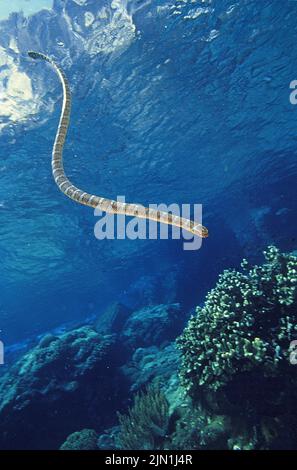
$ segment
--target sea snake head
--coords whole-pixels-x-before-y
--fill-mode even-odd
[[[209,234],[207,228],[199,224],[195,225],[193,225],[190,231],[195,235],[203,238],[207,238]]]

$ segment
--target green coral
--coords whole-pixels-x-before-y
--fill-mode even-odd
[[[250,267],[245,259],[242,263],[243,271],[227,270],[221,275],[214,289],[209,292],[203,307],[197,307],[196,315],[191,318],[187,326],[177,342],[182,354],[182,365],[180,373],[181,383],[192,396],[202,389],[215,391],[220,389],[239,373],[260,370],[263,377],[274,377],[283,373],[290,367],[288,349],[292,340],[297,337],[297,258],[290,254],[283,254],[275,246],[271,246],[263,253],[266,261],[263,265]]]
[[[98,449],[97,445],[97,441],[98,437],[96,432],[91,429],[83,429],[83,430],[70,434],[66,440],[59,449],[62,450],[94,450]]]
[[[123,415],[119,414],[120,430],[118,438],[118,444],[120,449],[135,450],[150,450],[163,449],[167,436],[169,421],[169,404],[164,394],[157,385],[150,385],[145,392],[139,393],[135,397],[133,406],[129,410],[127,415]]]

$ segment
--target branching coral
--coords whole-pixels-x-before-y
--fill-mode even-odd
[[[177,342],[182,353],[181,382],[193,397],[197,391],[203,389],[216,391],[231,381],[237,374],[259,369],[263,377],[274,377],[286,371],[290,367],[288,352],[291,341],[297,337],[297,258],[289,254],[282,254],[275,246],[270,246],[264,253],[266,262],[262,265],[249,268],[248,262],[244,259],[242,263],[243,272],[232,270],[224,271],[213,290],[208,293],[204,307],[197,307],[196,315],[191,318],[183,333]]]
[[[118,439],[120,448],[130,450],[162,449],[165,441],[169,422],[169,404],[163,392],[156,386],[150,385],[146,391],[136,395],[133,406],[129,410],[128,415],[123,415],[119,414],[120,427],[120,431]]]

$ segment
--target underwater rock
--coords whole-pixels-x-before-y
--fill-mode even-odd
[[[178,303],[172,304],[163,304],[145,307],[139,310],[135,311],[130,315],[123,328],[122,335],[122,341],[132,348],[141,348],[152,346],[159,346],[163,343],[167,343],[173,340],[181,331],[185,318],[182,313]]]
[[[45,334],[40,340],[38,345],[39,345],[40,348],[47,347],[53,342],[57,340],[58,338],[58,337],[49,333],[50,334]]]
[[[122,304],[117,302],[114,302],[101,314],[97,317],[95,324],[95,329],[98,333],[107,334],[119,334],[123,327],[131,312],[132,311]]]
[[[66,440],[59,449],[62,450],[94,450],[98,449],[97,445],[97,441],[98,437],[96,432],[91,429],[83,429],[83,430],[70,434]]]
[[[138,348],[134,353],[130,361],[121,368],[124,374],[128,379],[131,384],[131,391],[136,391],[140,389],[145,385],[157,378],[160,378],[167,383],[171,378],[173,374],[176,374],[180,363],[180,353],[176,347],[175,343],[172,343],[161,349],[156,346],[152,346],[147,348]]]
[[[105,430],[104,431],[98,438],[97,444],[97,448],[101,450],[113,450],[120,449],[120,448],[117,441],[118,441],[118,436],[120,431],[120,427],[118,426],[114,426],[110,428]]]
[[[112,336],[100,335],[90,327],[84,327],[71,331],[35,347],[26,354],[0,378],[0,449],[57,449],[69,434],[81,428],[94,428],[98,430],[113,424],[116,409],[120,407],[121,399],[125,397],[125,380],[118,366],[122,365],[121,347]]]

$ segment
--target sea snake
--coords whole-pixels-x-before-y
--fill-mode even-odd
[[[63,102],[59,124],[57,130],[52,152],[52,172],[55,182],[61,191],[71,199],[78,203],[99,209],[106,213],[121,214],[155,221],[169,225],[173,225],[185,230],[193,234],[204,238],[208,236],[208,229],[194,221],[163,211],[156,210],[151,208],[146,208],[142,205],[115,201],[87,193],[73,185],[67,177],[64,171],[63,164],[63,149],[70,120],[71,98],[70,89],[65,75],[62,69],[50,58],[44,54],[39,52],[29,51],[28,54],[32,59],[41,59],[47,61],[53,68],[57,74],[61,82],[63,89]]]

